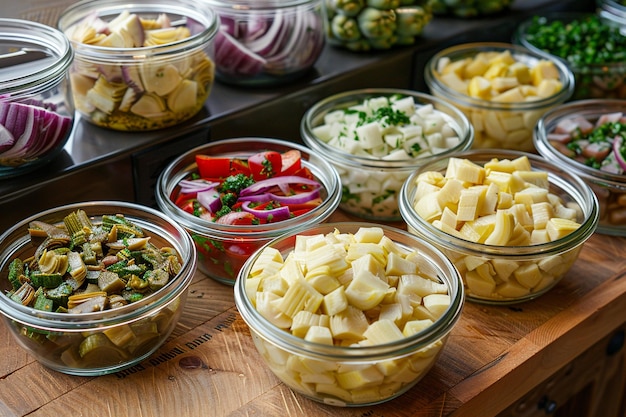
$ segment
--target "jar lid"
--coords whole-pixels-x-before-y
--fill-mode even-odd
[[[69,42],[61,32],[51,27],[34,22],[17,19],[0,19],[0,94],[8,94],[22,89],[32,84],[45,83],[48,79],[57,77],[60,73],[64,72],[71,62],[73,55]]]

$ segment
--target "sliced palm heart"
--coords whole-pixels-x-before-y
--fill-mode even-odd
[[[498,246],[525,246],[544,243],[560,239],[581,227],[577,220],[580,213],[578,206],[565,204],[562,199],[549,190],[548,172],[532,170],[528,157],[523,156],[512,160],[493,159],[482,166],[466,159],[450,158],[446,173],[426,172],[418,175],[414,204],[416,213],[439,229],[464,240]],[[462,274],[469,294],[482,298],[519,298],[545,289],[567,271],[576,258],[577,249],[564,254],[548,256],[539,261],[516,262],[449,253]],[[465,198],[468,192],[473,198]]]
[[[430,269],[420,253],[397,244],[387,237],[381,227],[362,227],[354,234],[336,232],[311,236],[297,235],[294,250],[285,258],[275,249],[268,247],[257,258],[246,281],[246,292],[255,308],[275,325],[296,336],[316,343],[358,347],[389,343],[410,336],[427,328],[446,312],[450,303],[448,289]],[[295,389],[328,399],[356,403],[378,401],[390,396],[418,378],[429,368],[443,344],[443,340],[438,340],[414,354],[401,358],[360,365],[356,367],[331,361],[315,361],[295,355],[284,363],[282,352],[269,343],[264,347],[267,360],[272,369]]]

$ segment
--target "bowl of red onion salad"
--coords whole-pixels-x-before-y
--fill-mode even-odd
[[[616,99],[590,99],[570,102],[557,107],[545,114],[537,123],[534,134],[534,140],[537,151],[545,158],[582,178],[591,188],[599,199],[600,217],[597,232],[610,235],[626,236],[626,101]]]
[[[240,269],[249,256],[266,243],[283,234],[324,222],[338,207],[341,196],[339,175],[333,166],[313,151],[301,145],[278,139],[244,137],[220,140],[190,150],[171,162],[159,176],[156,189],[156,200],[160,210],[183,226],[192,236],[198,252],[198,269],[210,277],[225,284],[233,285]]]

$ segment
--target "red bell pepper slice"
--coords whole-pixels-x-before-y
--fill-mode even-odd
[[[282,176],[286,176],[293,175],[301,169],[301,152],[298,150],[290,150],[285,152],[281,156],[281,162],[282,168],[280,174]]]
[[[224,178],[230,176],[231,168],[231,158],[225,157],[215,157],[207,155],[196,155],[195,158],[199,173],[202,178]]]
[[[271,178],[275,176],[282,171],[282,156],[279,152],[273,151],[263,151],[265,152],[260,152],[253,155],[248,158],[248,165],[252,176],[254,180],[259,181],[264,179]]]

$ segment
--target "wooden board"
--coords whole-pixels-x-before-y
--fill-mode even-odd
[[[39,364],[15,343],[4,324],[0,323],[0,416],[157,416],[331,416],[473,416],[495,416],[626,321],[626,261],[624,254],[626,239],[595,234],[586,244],[570,273],[552,290],[535,301],[508,307],[498,307],[466,303],[462,317],[436,365],[420,383],[399,398],[377,406],[356,408],[338,408],[317,403],[294,393],[278,381],[264,364],[254,347],[247,327],[238,314],[230,287],[218,283],[197,272],[190,288],[187,303],[180,322],[168,342],[146,361],[126,371],[102,377],[74,377],[49,370]],[[338,211],[332,221],[355,220]]]

